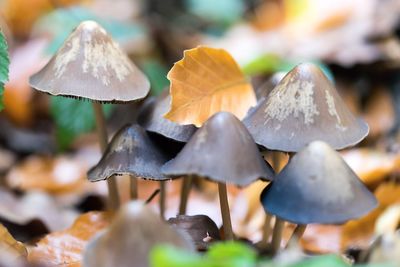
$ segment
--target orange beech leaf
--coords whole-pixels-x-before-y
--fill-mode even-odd
[[[27,255],[27,251],[26,247],[22,243],[15,240],[8,231],[1,223],[0,226],[0,251],[2,252],[0,256],[6,255],[3,253],[7,253],[7,256],[15,259],[28,256]]]
[[[342,249],[346,249],[350,246],[356,246],[360,247],[365,248],[369,246],[374,233],[375,224],[380,215],[391,205],[396,203],[400,203],[400,185],[391,182],[389,183],[385,183],[380,185],[375,192],[375,196],[377,197],[379,204],[377,208],[367,215],[357,220],[350,221],[343,226],[343,230],[342,234],[341,245]]]
[[[171,83],[170,89],[171,97],[171,109],[163,117],[180,124],[193,124],[199,127],[212,115],[220,111],[227,111],[232,113],[240,119],[244,118],[249,108],[256,104],[256,97],[253,88],[241,71],[238,65],[229,53],[222,49],[218,49],[201,46],[196,48],[184,51],[184,57],[180,61],[176,62],[170,71],[167,76]]]
[[[69,229],[63,231],[51,233],[39,241],[36,246],[29,250],[28,257],[29,262],[53,266],[81,267],[82,254],[87,242],[97,233],[107,226],[108,226],[110,219],[110,214],[103,212],[90,212],[81,215]]]

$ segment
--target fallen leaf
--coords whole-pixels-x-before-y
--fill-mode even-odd
[[[343,226],[342,236],[341,241],[341,247],[343,250],[349,247],[354,247],[365,248],[369,246],[371,242],[374,235],[375,224],[380,215],[385,211],[387,207],[391,205],[396,203],[400,203],[400,185],[390,182],[381,184],[376,190],[375,195],[378,200],[379,204],[377,208],[367,215],[357,220],[350,221]]]
[[[376,150],[365,148],[359,149],[353,149],[343,152],[342,155],[346,162],[361,179],[365,183],[369,185],[373,185],[385,179],[388,175],[392,173],[399,168],[400,164],[400,155],[392,154],[387,153]]]
[[[35,221],[39,221],[47,230],[52,231],[56,231],[64,228],[71,224],[76,217],[76,212],[57,204],[54,199],[44,193],[36,192],[32,192],[28,193],[22,197],[18,197],[4,189],[0,189],[0,221],[19,226],[26,226]],[[22,238],[18,236],[18,239],[21,240]],[[24,233],[15,233],[21,235]],[[41,234],[43,234],[43,230],[41,230]],[[13,234],[17,237],[17,235]]]
[[[97,233],[109,225],[110,215],[103,212],[91,212],[81,215],[69,229],[63,231],[51,233],[39,241],[34,248],[29,249],[28,257],[28,261],[32,263],[36,263],[53,266],[81,267],[82,252],[89,240]]]
[[[10,187],[25,191],[32,190],[39,190],[54,194],[67,193],[76,193],[84,190],[87,182],[86,179],[86,169],[85,165],[81,164],[78,160],[64,156],[56,157],[31,156],[24,161],[18,166],[12,169],[7,176],[7,181]]]
[[[222,111],[227,111],[232,113],[240,119],[243,119],[250,107],[256,105],[256,97],[253,88],[244,75],[237,64],[229,53],[222,49],[218,49],[202,46],[196,48],[184,51],[184,57],[180,61],[176,62],[170,71],[167,76],[171,83],[170,91],[171,95],[171,109],[163,117],[180,124],[193,124],[199,127],[210,117],[215,113]]]
[[[4,251],[4,250],[10,255],[14,256],[15,258],[26,257],[27,255],[27,250],[25,246],[20,242],[16,241],[8,231],[1,223],[0,226],[0,250]]]
[[[400,224],[400,204],[395,204],[390,206],[380,215],[375,224],[375,234],[379,236],[380,235],[386,234],[390,235],[395,233],[395,232],[398,228]]]

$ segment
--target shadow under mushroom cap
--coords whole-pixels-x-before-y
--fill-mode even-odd
[[[233,114],[226,112],[219,112],[211,117],[192,137],[179,154],[172,160],[166,163],[162,168],[162,172],[167,175],[172,176],[192,175],[209,178],[214,181],[234,184],[240,186],[245,186],[261,178],[272,180],[274,175],[272,168],[263,159],[257,147],[248,131],[242,123]]]
[[[168,90],[164,90],[162,94],[155,98],[150,98],[145,102],[140,110],[138,117],[138,124],[139,124],[148,131],[156,133],[179,142],[187,142],[197,129],[194,125],[180,125],[163,117],[164,114],[168,112],[170,105],[171,98]]]
[[[103,102],[126,102],[144,98],[148,93],[150,89],[150,84],[146,76],[132,63],[128,57],[100,25],[93,21],[85,21],[80,24],[70,35],[62,46],[44,68],[30,78],[30,86],[36,89],[54,95],[69,96]]]
[[[342,223],[355,218],[361,217],[376,207],[377,203],[376,199],[341,157],[339,153],[333,150],[330,146],[323,142],[319,141],[315,141],[302,150],[293,157],[285,168],[277,175],[275,179],[263,192],[261,196],[261,201],[266,211],[283,219],[298,224],[321,223],[329,224]]]
[[[297,152],[312,141],[319,140],[326,142],[335,149],[342,149],[356,144],[366,137],[369,131],[368,125],[363,121],[354,117],[338,94],[333,85],[317,66],[308,63],[299,65],[290,71],[263,101],[245,118],[244,123],[249,130],[257,144],[261,145],[269,149],[288,152]]]
[[[89,242],[84,252],[83,267],[108,267],[112,266],[125,267],[146,267],[150,266],[149,259],[149,254],[152,248],[157,245],[166,244],[186,249],[192,250],[195,248],[190,243],[190,239],[186,234],[175,229],[160,219],[159,215],[154,212],[150,207],[146,206],[141,202],[131,202],[121,209],[109,229],[99,234]]]
[[[145,179],[158,180],[165,180],[170,179],[163,175],[160,171],[162,165],[170,159],[160,150],[154,144],[147,135],[146,131],[138,125],[124,126],[119,132],[117,132],[111,141],[98,164],[88,171],[88,179],[93,182],[106,179],[114,175],[122,175],[126,174]]]

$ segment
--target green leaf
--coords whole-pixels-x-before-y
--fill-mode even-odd
[[[95,120],[91,101],[81,100],[58,96],[56,97],[51,97],[50,111],[56,125],[56,136],[60,149],[65,149],[73,142],[76,137],[83,133],[91,131],[95,125]],[[106,116],[110,114],[112,109],[112,105],[103,105],[103,110]]]
[[[1,111],[4,107],[3,98],[4,88],[4,84],[8,81],[9,67],[10,62],[9,59],[8,50],[8,46],[4,36],[2,32],[0,30],[0,109]]]
[[[322,256],[316,256],[309,259],[307,259],[299,263],[294,264],[287,266],[290,267],[349,267],[350,265],[344,262],[343,259],[336,255],[324,255]]]
[[[188,267],[186,266],[195,267],[206,267],[204,265],[203,258],[199,255],[195,253],[188,252],[171,246],[167,246],[157,246],[153,248],[150,254],[150,262],[152,267]]]
[[[150,81],[151,86],[152,85],[151,89],[151,93],[154,95],[159,95],[164,89],[166,87],[169,85],[169,81],[166,77],[168,70],[161,62],[155,59],[150,59],[145,61],[144,61],[142,65],[141,66],[144,73],[146,74]]]
[[[257,58],[246,65],[242,68],[245,74],[250,76],[268,73],[273,73],[277,71],[282,68],[282,67],[285,63],[283,61],[279,56],[272,54],[266,54]]]

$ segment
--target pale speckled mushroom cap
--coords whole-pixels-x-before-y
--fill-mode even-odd
[[[150,254],[152,249],[158,245],[168,245],[177,247],[188,250],[190,252],[194,250],[194,246],[190,242],[190,237],[185,233],[169,225],[161,219],[159,215],[152,210],[149,206],[141,202],[131,202],[126,205],[119,211],[108,229],[98,234],[90,240],[84,251],[82,265],[84,267],[150,267]]]
[[[180,125],[163,117],[170,107],[171,97],[168,90],[164,90],[161,95],[157,97],[153,97],[146,99],[146,101],[143,105],[139,112],[138,119],[138,123],[148,131],[156,133],[166,137],[173,140],[181,142],[187,142],[193,134],[197,129],[194,125]]]
[[[88,179],[93,182],[107,179],[113,175],[129,175],[140,178],[152,180],[167,180],[169,178],[162,174],[160,170],[163,165],[170,159],[167,155],[154,144],[148,136],[145,130],[138,125],[134,125],[126,126],[121,129],[115,134],[98,164],[88,171]]]
[[[61,95],[89,99],[94,101],[109,102],[126,102],[144,98],[148,93],[150,88],[150,84],[147,78],[132,62],[128,57],[99,24],[93,21],[85,21],[80,24],[70,35],[62,46],[44,68],[30,78],[30,86],[38,90],[53,95]]]
[[[239,119],[229,112],[219,112],[209,118],[203,126],[197,130],[182,150],[174,159],[168,162],[163,166],[161,171],[165,174],[172,177],[179,177],[185,175],[193,175],[207,178],[214,181],[233,184],[239,186],[245,186],[259,179],[272,180],[274,175],[272,168],[263,159],[254,141],[246,128]]]
[[[257,143],[269,149],[288,152],[297,152],[309,143],[318,140],[326,142],[336,150],[345,148],[356,144],[366,137],[369,131],[368,125],[363,121],[354,117],[338,94],[333,85],[318,67],[312,64],[307,63],[299,65],[289,72],[264,100],[246,118],[244,122]]]
[[[276,176],[274,180],[263,192],[261,196],[261,201],[266,211],[283,219],[298,224],[320,223],[329,224],[343,223],[351,219],[359,218],[374,209],[377,205],[377,200],[345,162],[340,155],[327,144],[320,141],[314,141],[295,155],[281,172]]]

